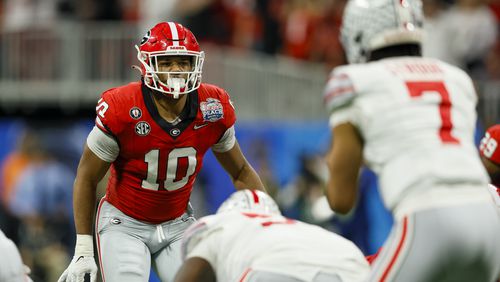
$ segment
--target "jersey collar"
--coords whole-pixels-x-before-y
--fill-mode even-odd
[[[182,121],[177,124],[173,125],[161,117],[155,104],[152,95],[153,95],[152,90],[147,87],[143,81],[141,84],[141,89],[144,100],[144,102],[149,113],[157,124],[167,133],[173,138],[175,139],[182,134],[183,131],[193,122],[197,115],[198,107],[198,89],[188,94],[187,101],[179,117]]]

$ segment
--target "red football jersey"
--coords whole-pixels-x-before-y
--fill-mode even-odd
[[[228,95],[222,88],[203,83],[198,90],[189,94],[187,103],[180,116],[181,121],[174,125],[165,121],[160,115],[153,100],[151,90],[138,81],[121,87],[111,89],[103,93],[96,109],[97,115],[96,124],[101,130],[115,138],[120,148],[120,153],[111,166],[111,173],[107,187],[106,200],[126,214],[136,219],[153,223],[159,223],[181,216],[186,210],[193,184],[202,165],[204,155],[209,148],[218,142],[228,128],[234,125],[236,117]]]

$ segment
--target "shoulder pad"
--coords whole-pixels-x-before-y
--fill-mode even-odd
[[[109,134],[116,136],[122,131],[125,125],[124,122],[129,116],[129,111],[132,107],[135,101],[141,93],[141,84],[138,82],[134,82],[118,87],[109,89],[102,94],[96,108],[96,124],[100,129]],[[142,99],[142,96],[139,98]]]
[[[203,83],[199,88],[199,92],[201,92],[202,96],[218,98],[222,102],[226,102],[229,98],[229,94],[222,88],[212,84]]]
[[[235,109],[233,104],[228,93],[224,89],[219,87],[215,85],[207,84],[202,84],[199,90],[200,107],[203,107],[202,103],[208,103],[212,102],[223,107],[222,111],[223,119],[216,118],[221,121],[226,129],[231,127],[236,122],[236,118]]]
[[[122,126],[120,123],[120,116],[118,111],[119,105],[125,105],[121,100],[120,102],[119,88],[114,88],[104,91],[97,103],[96,110],[96,125],[104,132],[113,136],[116,136],[121,130]]]

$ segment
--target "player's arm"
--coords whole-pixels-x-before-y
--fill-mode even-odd
[[[216,276],[214,271],[208,261],[202,258],[198,257],[191,257],[185,261],[177,273],[175,278],[175,282],[216,282]]]
[[[92,152],[86,144],[80,161],[74,185],[74,192],[73,201],[75,225],[77,234],[92,234],[93,215],[96,201],[96,191],[98,183],[104,176],[110,167],[110,163],[101,159]]]
[[[326,160],[330,174],[325,192],[331,209],[340,213],[348,213],[356,203],[358,186],[357,181],[359,172],[362,162],[362,156],[363,144],[361,136],[355,126],[359,121],[359,115],[354,104],[354,100],[357,95],[355,89],[354,84],[349,74],[345,68],[339,67],[333,71],[328,81],[323,94],[323,101],[327,109],[330,113],[330,126],[332,130],[333,141],[326,156]]]
[[[119,146],[115,138],[102,130],[97,126],[95,126],[89,134],[87,140],[77,171],[74,187],[74,197],[73,201],[74,209],[74,215],[77,234],[92,234],[92,228],[93,216],[96,200],[96,191],[98,183],[103,179],[111,164],[117,157],[119,153]]]
[[[214,152],[214,154],[217,159],[222,166],[228,173],[231,177],[234,184],[237,190],[244,189],[255,189],[265,191],[264,186],[260,178],[256,172],[244,156],[237,141],[236,141],[233,147],[229,150],[225,152]]]
[[[211,148],[218,161],[230,176],[237,190],[244,189],[255,189],[265,191],[264,185],[256,172],[244,156],[235,137],[234,127],[232,126],[226,130],[220,141]]]
[[[96,281],[97,268],[94,258],[92,230],[92,225],[96,199],[96,193],[97,185],[107,172],[111,164],[117,156],[119,152],[119,147],[116,141],[113,137],[106,134],[96,126],[89,134],[78,168],[74,186],[73,199],[74,217],[77,234],[74,257],[68,267],[59,278],[58,282],[73,281],[76,279],[83,281],[85,274],[89,272],[92,282]]]
[[[92,230],[92,222],[96,200],[96,191],[98,182],[104,177],[111,163],[102,160],[98,157],[89,149],[88,145],[85,146],[77,171],[74,187],[73,203],[75,223],[77,234],[74,257],[68,267],[59,278],[58,282],[83,280],[86,273],[90,273],[91,282],[96,282],[97,267],[94,258]]]
[[[349,212],[354,207],[356,200],[358,191],[358,177],[362,162],[362,158],[363,144],[362,139],[357,130],[351,123],[342,123],[334,127],[332,131],[333,137],[332,143],[326,157],[326,161],[328,166],[330,175],[326,189],[326,195],[331,209],[337,212],[345,214]]]

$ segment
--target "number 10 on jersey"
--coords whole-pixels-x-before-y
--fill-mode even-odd
[[[166,166],[166,174],[164,184],[164,188],[169,191],[173,191],[184,187],[187,183],[190,176],[194,174],[197,165],[196,150],[192,147],[187,147],[183,148],[175,148],[168,154]],[[147,165],[147,174],[146,179],[142,180],[141,188],[155,190],[159,190],[158,175],[160,163],[160,149],[153,149],[146,154],[144,160]],[[179,164],[179,159],[187,157],[187,167],[185,175],[181,176],[178,176]]]

